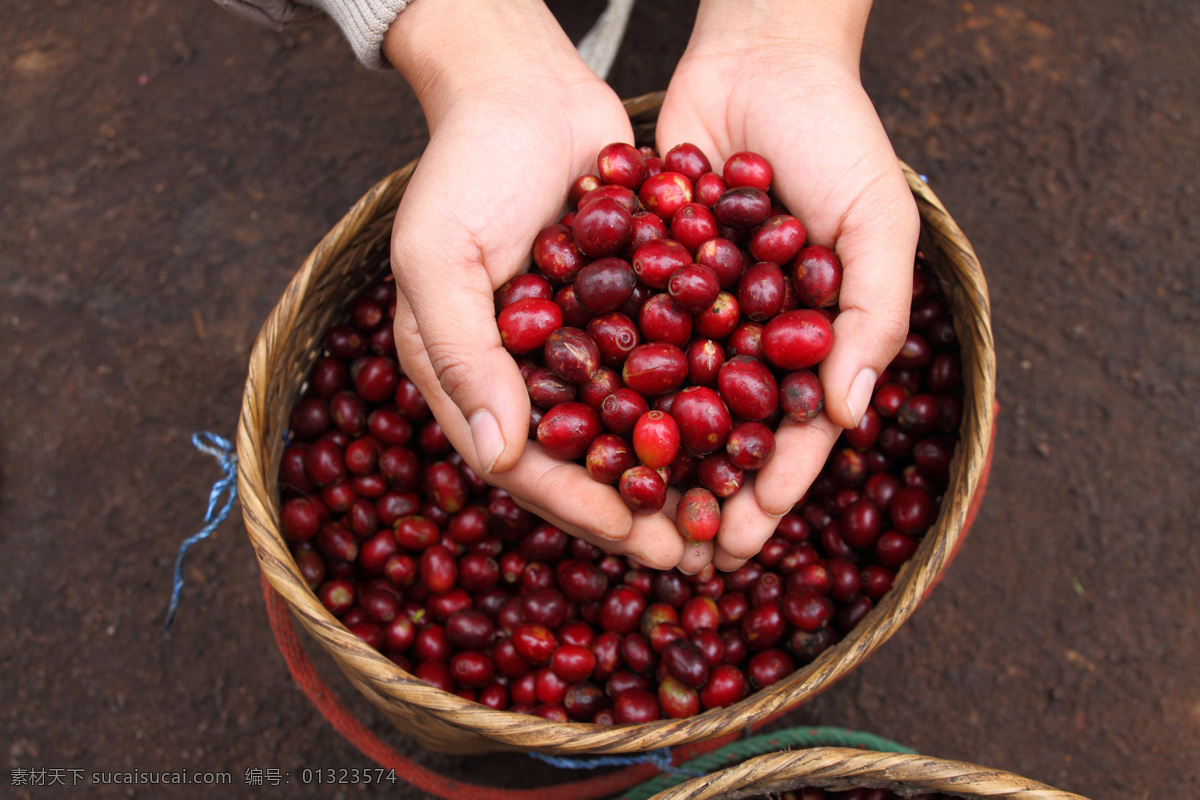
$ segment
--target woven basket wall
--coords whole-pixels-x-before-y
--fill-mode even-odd
[[[712,774],[692,779],[654,795],[650,800],[730,800],[743,797],[774,796],[785,791],[811,786],[834,790],[858,788],[884,788],[903,796],[939,792],[966,798],[988,797],[1003,800],[1087,800],[1081,797],[1014,774],[966,763],[900,753],[881,753],[841,748],[815,748],[773,753],[757,757]]]
[[[708,711],[693,718],[610,728],[577,723],[562,724],[527,715],[495,711],[426,685],[359,640],[322,606],[300,575],[279,528],[278,470],[290,411],[317,356],[324,331],[343,316],[351,299],[379,276],[386,256],[395,210],[415,167],[415,161],[385,178],[370,190],[313,250],[267,320],[252,352],[238,432],[239,489],[244,519],[262,571],[305,628],[330,653],[351,681],[405,732],[433,750],[462,753],[509,749],[531,749],[561,754],[640,752],[726,734],[795,706],[840,678],[891,636],[916,607],[952,557],[987,456],[993,422],[994,360],[988,295],[981,269],[968,241],[935,196],[911,169],[904,167],[923,219],[920,245],[930,261],[952,311],[963,355],[965,395],[961,438],[940,516],[911,561],[899,571],[892,590],[844,640],[794,675],[730,707]],[[661,92],[625,102],[640,139],[651,143]]]

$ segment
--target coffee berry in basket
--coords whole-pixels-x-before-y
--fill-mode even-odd
[[[752,560],[730,573],[651,571],[569,535],[524,510],[504,491],[490,487],[455,453],[417,388],[400,370],[394,352],[395,286],[389,277],[377,281],[351,304],[348,318],[324,333],[324,348],[290,417],[291,437],[280,466],[281,528],[302,575],[321,603],[355,635],[427,683],[494,708],[536,714],[549,720],[617,724],[686,717],[734,702],[789,675],[839,641],[874,608],[937,517],[962,417],[962,370],[954,326],[918,253],[914,275],[910,333],[894,362],[879,377],[871,404],[856,429],[845,431],[818,478]],[[634,511],[657,512],[671,490],[680,492],[675,521],[684,538],[710,540],[719,526],[721,503],[773,457],[774,431],[785,417],[802,422],[822,411],[821,387],[813,370],[830,348],[842,268],[832,249],[806,243],[803,226],[770,196],[771,167],[757,154],[737,153],[717,175],[699,149],[684,143],[659,158],[650,149],[615,143],[600,151],[596,171],[570,186],[571,212],[535,238],[533,271],[515,277],[495,293],[501,337],[521,366],[532,402],[531,436],[558,458],[583,462],[594,479],[615,485]]]

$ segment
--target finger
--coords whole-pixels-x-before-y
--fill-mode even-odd
[[[501,476],[496,476],[497,482],[512,494],[537,505],[548,515],[580,534],[587,534],[595,544],[621,542],[629,538],[636,526],[634,517],[613,487],[593,480],[583,466],[552,457],[535,442],[529,442],[514,468]]]
[[[776,432],[776,452],[770,463],[754,475],[740,491],[725,501],[713,564],[719,569],[732,572],[756,554],[778,526],[779,519],[797,503],[818,475],[841,431],[824,413],[811,421],[800,423],[785,419]]]
[[[418,318],[402,288],[398,293],[394,330],[397,352],[402,370],[416,384],[456,449],[467,461],[471,468],[481,475],[489,474],[486,463],[474,444],[470,423],[465,413],[445,391],[431,361],[425,340],[419,327]],[[528,435],[528,397],[521,380],[521,389],[514,400],[525,405],[524,432]],[[519,368],[516,379],[520,380]]]
[[[700,572],[708,563],[712,562],[715,550],[715,543],[711,541],[701,543],[685,542],[685,551],[676,568],[685,575],[694,575]]]
[[[674,523],[661,513],[644,515],[635,515],[633,525],[628,537],[608,548],[609,552],[625,555],[643,566],[658,570],[666,570],[674,568],[680,564],[685,555],[685,543],[675,528]]]
[[[520,506],[572,535],[582,539],[612,554],[625,556],[638,565],[653,569],[664,570],[687,564],[691,569],[690,574],[697,572],[711,559],[711,548],[700,545],[691,546],[685,543],[676,531],[669,515],[662,513],[634,515],[628,536],[618,541],[596,535],[591,531],[563,520],[544,508],[514,495],[514,499]]]
[[[687,93],[687,87],[682,87],[673,79],[666,93],[656,126],[656,144],[660,155],[665,156],[670,149],[682,143],[690,143],[699,148],[709,160],[714,170],[720,175],[723,164],[723,159],[729,149],[728,137],[709,126],[710,121],[724,119],[725,115],[716,97],[707,95],[699,99]]]
[[[549,523],[570,535],[588,542],[608,552],[613,545],[613,541],[604,537],[597,536],[586,529],[558,517],[536,504],[516,495],[510,495],[517,505],[544,521]]]
[[[621,540],[627,536],[632,525],[632,516],[613,488],[593,480],[583,467],[553,458],[534,442],[527,442],[515,466],[503,473],[493,473],[485,476],[489,483],[507,490],[517,501],[537,506],[537,513],[568,532],[581,537],[586,533],[594,544]],[[451,443],[473,470],[482,475],[474,452],[470,448],[472,430],[458,408],[441,389],[428,359],[407,299],[400,294],[397,299],[396,338],[402,366],[406,374],[423,392],[433,414],[442,426]]]
[[[660,511],[650,514],[635,514],[630,536],[618,545],[615,551],[625,554],[641,565],[649,568],[663,570],[677,567],[688,553],[689,545],[679,533],[674,521],[678,504],[682,494],[678,489],[668,487],[664,503]]]
[[[512,467],[520,455],[528,432],[529,404],[526,388],[514,359],[503,347],[495,321],[493,287],[477,250],[473,253],[453,253],[441,258],[417,260],[411,249],[399,243],[410,238],[397,217],[398,234],[393,244],[393,263],[399,291],[405,296],[419,335],[419,341],[436,378],[440,393],[449,399],[471,429],[469,446],[484,473],[501,472]],[[405,343],[410,359],[417,344],[410,336]],[[436,270],[426,268],[432,263]]]
[[[712,562],[715,568],[724,572],[731,572],[735,571],[744,565],[750,559],[740,559],[732,556],[717,547],[712,558]]]
[[[778,518],[767,513],[761,508],[755,497],[755,483],[758,476],[752,476],[738,492],[724,500],[720,527],[716,536],[713,563],[723,570],[735,569],[747,560],[757,554],[766,540],[773,534],[778,524]]]
[[[754,497],[757,506],[761,512],[777,521],[796,504],[819,474],[842,430],[823,412],[811,421],[799,423],[786,418],[776,432],[776,451],[770,462],[755,474]],[[730,552],[745,558],[743,550]]]
[[[669,522],[660,514],[635,515],[629,533],[623,539],[617,540],[598,535],[587,529],[563,520],[545,509],[513,494],[516,503],[527,510],[571,535],[584,540],[611,554],[625,556],[638,565],[659,570],[671,569],[680,563],[686,554],[684,544]]]
[[[860,199],[860,207],[870,208],[869,221],[860,226],[847,225],[836,245],[843,264],[843,280],[839,300],[840,312],[834,322],[834,346],[818,369],[825,394],[825,411],[834,422],[844,428],[856,428],[870,401],[877,377],[899,351],[908,330],[914,260],[920,220],[903,176],[897,171],[898,186],[879,187],[879,196]]]

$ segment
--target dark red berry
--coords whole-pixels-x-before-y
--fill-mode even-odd
[[[600,179],[607,184],[616,184],[636,191],[646,179],[645,157],[632,145],[624,143],[613,143],[602,148],[597,158],[597,167]]]
[[[717,392],[705,387],[686,387],[676,397],[672,407],[672,414],[679,425],[682,445],[690,452],[699,457],[723,449],[732,428],[732,419],[728,409]]]
[[[794,259],[804,245],[806,237],[806,230],[799,220],[789,215],[778,215],[770,218],[751,234],[748,244],[750,252],[757,261],[774,263],[782,266]]]
[[[638,629],[640,617],[646,606],[645,595],[627,586],[619,586],[610,589],[603,599],[600,611],[599,621],[603,630],[623,635],[631,634]]]
[[[763,156],[749,151],[742,151],[733,154],[726,161],[723,168],[723,177],[727,185],[731,188],[746,186],[754,187],[764,192],[770,188],[773,177],[773,172],[771,166]]]
[[[552,281],[560,283],[570,283],[587,261],[576,245],[570,227],[560,224],[555,224],[543,229],[534,240],[533,249],[533,258],[538,267],[545,276]]]
[[[675,303],[668,294],[657,294],[650,297],[643,305],[639,313],[638,324],[643,339],[650,343],[666,343],[681,349],[687,345],[691,338],[693,327],[693,318]]]
[[[618,487],[622,499],[629,508],[637,513],[652,513],[661,509],[666,500],[666,484],[656,469],[642,465],[628,468],[619,478]]]
[[[600,434],[602,430],[599,413],[593,408],[580,402],[569,402],[554,407],[547,411],[538,427],[537,436],[538,443],[551,455],[564,460],[573,460],[581,458],[585,455],[593,439]]]
[[[620,312],[611,312],[596,317],[588,321],[586,331],[599,348],[601,363],[610,367],[621,368],[629,352],[641,342],[640,332],[632,319]]]
[[[629,354],[622,368],[622,378],[627,388],[645,397],[655,397],[678,389],[686,379],[688,368],[687,358],[681,349],[674,345],[662,343],[650,343],[635,347]]]
[[[718,372],[717,387],[721,397],[728,405],[732,414],[747,420],[761,420],[771,415],[776,409],[779,399],[779,387],[769,369],[760,361],[749,356],[739,355],[728,359]]]
[[[678,503],[675,520],[677,528],[685,540],[692,542],[706,542],[714,538],[719,528],[721,515],[719,502],[711,491],[700,486],[686,491]]]
[[[767,359],[774,365],[787,370],[799,370],[806,369],[820,362],[833,347],[833,330],[828,320],[818,312],[806,309],[801,309],[780,314],[766,323],[762,335],[762,346]]]
[[[680,309],[689,314],[698,314],[710,308],[717,298],[721,290],[717,274],[710,268],[700,264],[685,265],[674,272],[668,282],[667,289],[671,298]]]
[[[785,678],[795,671],[795,663],[788,653],[779,649],[772,648],[758,653],[752,657],[747,667],[746,672],[751,684],[756,688],[760,690]]]
[[[592,441],[587,452],[585,464],[590,476],[595,480],[602,483],[616,484],[626,470],[636,465],[636,456],[628,441],[614,434],[601,434]]]
[[[536,351],[543,348],[549,336],[563,325],[563,314],[559,305],[553,301],[537,297],[531,297],[514,302],[502,310],[497,319],[497,324],[503,345],[515,355]]]
[[[661,713],[660,708],[655,695],[646,690],[638,688],[629,688],[617,695],[614,699],[614,715],[618,724],[632,724],[650,722],[660,719]]]
[[[632,444],[634,452],[642,464],[653,469],[668,466],[678,455],[680,444],[680,433],[678,425],[673,417],[661,411],[651,411],[643,414],[635,424],[632,436]]]
[[[694,256],[701,244],[717,237],[718,227],[713,213],[707,205],[697,202],[691,202],[684,205],[677,210],[670,222],[670,234],[672,239],[681,243]]]
[[[666,289],[670,278],[676,270],[693,262],[692,256],[683,245],[670,239],[663,238],[653,240],[639,247],[633,254],[631,265],[638,278],[647,285],[655,289]]]
[[[638,191],[638,198],[646,209],[655,213],[669,224],[678,210],[694,200],[692,184],[685,175],[673,172],[663,172],[645,180]]]
[[[836,306],[839,298],[842,279],[842,267],[840,259],[832,249],[818,245],[811,245],[801,250],[796,258],[793,276],[793,284],[800,304],[809,308],[824,308]]]
[[[696,200],[711,208],[728,188],[720,175],[714,172],[707,172],[694,181],[694,195]]]
[[[632,213],[627,207],[610,198],[601,198],[585,204],[576,214],[571,229],[577,247],[584,256],[591,258],[601,258],[621,251],[629,241],[632,231]],[[576,278],[576,282],[586,274],[589,265],[582,268]]]
[[[774,263],[764,261],[755,264],[743,273],[737,287],[737,299],[743,315],[753,321],[764,322],[776,316],[783,306],[785,279],[779,266]]]
[[[746,421],[734,426],[726,443],[725,450],[732,463],[737,467],[744,470],[757,470],[769,463],[775,452],[775,437],[770,428],[760,422]]]
[[[914,535],[921,534],[932,525],[936,517],[936,508],[933,497],[925,489],[910,486],[900,489],[893,497],[889,505],[890,521],[899,533]]]
[[[671,148],[663,157],[664,167],[668,171],[681,173],[694,182],[704,174],[711,172],[712,168],[709,160],[699,148],[693,144],[683,143]]]
[[[744,186],[739,188],[730,188],[719,198],[713,208],[714,215],[718,223],[733,229],[747,230],[762,224],[769,215],[771,203],[767,194],[758,188]]]

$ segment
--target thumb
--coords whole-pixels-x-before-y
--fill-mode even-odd
[[[912,278],[920,219],[910,195],[894,203],[877,217],[892,221],[871,231],[847,231],[838,241],[838,251],[843,260],[843,280],[839,300],[840,311],[834,322],[834,346],[820,366],[820,377],[825,393],[825,408],[829,417],[842,428],[852,428],[858,425],[872,397],[877,378],[900,350],[908,330],[912,290]]]
[[[502,344],[494,317],[493,292],[488,275],[481,265],[442,270],[406,269],[403,263],[395,265],[398,284],[411,311],[416,330],[396,339],[401,362],[423,391],[444,394],[462,416],[457,419],[439,419],[461,454],[468,458],[468,438],[475,455],[467,461],[486,473],[503,472],[517,463],[527,438],[530,408],[526,387],[517,364]],[[426,360],[438,385],[421,385],[418,375],[429,375],[429,369],[412,368]],[[445,403],[430,403],[434,407],[449,408]]]

